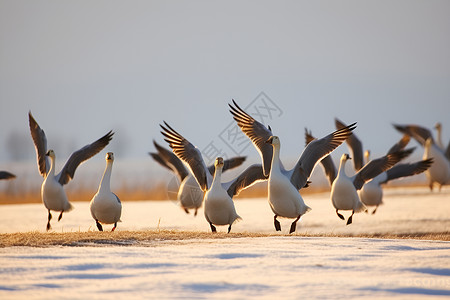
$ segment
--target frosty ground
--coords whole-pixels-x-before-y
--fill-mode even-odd
[[[411,299],[450,296],[450,242],[422,240],[326,237],[304,237],[305,234],[329,235],[411,233],[437,233],[448,232],[450,228],[450,190],[445,189],[439,193],[429,193],[426,188],[388,189],[385,195],[385,205],[381,206],[375,215],[361,214],[354,215],[354,224],[347,226],[335,214],[327,194],[305,196],[305,201],[313,209],[300,220],[295,236],[287,234],[291,220],[282,220],[283,233],[263,237],[226,238],[220,239],[155,240],[130,246],[119,246],[106,243],[81,243],[76,246],[30,247],[0,247],[0,299],[35,298],[84,298],[131,297],[139,299],[207,299],[280,298],[291,299],[388,298]],[[124,202],[122,222],[116,230],[168,230],[209,232],[209,227],[200,211],[198,216],[187,215],[173,202],[142,201],[138,202]],[[42,204],[1,206],[0,232],[5,233],[36,231],[45,232],[46,214]],[[232,232],[257,232],[274,234],[273,216],[265,199],[241,199],[236,201],[236,207],[243,220],[233,225]],[[66,214],[60,222],[53,222],[53,230],[57,232],[94,231],[95,225],[89,214],[88,203],[75,202],[75,210]],[[227,227],[218,227],[219,231],[225,232]]]

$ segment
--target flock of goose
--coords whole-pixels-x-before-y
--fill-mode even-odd
[[[241,191],[260,181],[268,181],[268,203],[274,215],[274,226],[277,231],[282,230],[278,217],[294,219],[288,232],[295,232],[298,220],[311,209],[304,201],[299,191],[310,184],[309,178],[313,170],[318,163],[322,165],[331,187],[330,199],[338,217],[345,220],[340,211],[352,211],[346,223],[351,225],[354,214],[363,211],[368,212],[367,207],[374,206],[373,214],[382,202],[382,184],[395,179],[425,172],[431,191],[435,182],[440,186],[450,183],[450,144],[444,149],[441,138],[441,125],[436,126],[438,133],[436,142],[429,129],[414,125],[393,125],[397,130],[404,134],[401,140],[388,150],[386,155],[369,161],[369,151],[365,151],[364,160],[362,143],[353,132],[357,123],[347,125],[337,119],[335,131],[319,139],[315,138],[309,130],[305,129],[305,137],[306,145],[293,169],[287,170],[280,159],[281,139],[272,133],[272,129],[259,122],[246,112],[233,100],[229,105],[231,115],[241,130],[251,141],[260,155],[262,163],[249,166],[232,180],[228,182],[222,182],[222,172],[240,166],[245,161],[245,157],[236,157],[226,160],[218,156],[213,165],[207,167],[199,150],[166,122],[160,125],[162,134],[172,151],[168,150],[154,141],[157,152],[149,153],[159,164],[175,173],[181,182],[177,197],[183,209],[188,213],[191,208],[196,216],[198,208],[204,205],[204,214],[212,232],[216,232],[216,226],[228,225],[228,233],[233,223],[240,218],[234,206],[233,197]],[[73,209],[63,188],[73,177],[78,166],[104,149],[112,139],[114,133],[110,131],[96,141],[73,152],[59,173],[55,171],[55,152],[47,147],[47,140],[44,132],[29,111],[29,125],[37,156],[38,170],[44,179],[41,189],[41,198],[48,212],[47,230],[51,229],[52,211],[60,212],[58,222],[65,213]],[[120,199],[111,191],[110,181],[114,157],[113,152],[107,152],[106,157],[106,167],[97,192],[90,201],[90,211],[99,231],[103,231],[102,224],[113,224],[112,232],[116,228],[121,216],[122,207]],[[414,163],[398,163],[413,152],[414,148],[405,149],[411,137],[418,141],[424,148],[423,159]],[[345,141],[352,155],[342,154],[337,170],[331,157],[332,152]],[[345,171],[345,164],[353,157],[354,176],[348,176]],[[0,173],[0,179],[14,178],[13,174],[4,171]],[[200,193],[191,192],[193,188],[201,189]]]

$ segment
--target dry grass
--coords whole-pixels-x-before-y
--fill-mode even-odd
[[[120,246],[157,246],[164,242],[170,242],[183,241],[195,239],[215,239],[238,238],[244,238],[248,237],[252,238],[276,236],[291,236],[275,233],[271,234],[255,233],[218,233],[168,230],[152,230],[148,231],[128,231],[106,232],[88,231],[90,232],[47,233],[35,232],[0,234],[0,247],[22,246],[37,247],[62,246],[103,246],[107,245]],[[450,241],[450,231],[435,233],[409,233],[387,234],[358,234],[354,235],[350,234],[296,234],[293,236],[310,237],[371,238],[394,239],[414,239],[427,240]]]

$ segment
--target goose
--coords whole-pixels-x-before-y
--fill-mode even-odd
[[[59,173],[55,176],[55,152],[51,149],[47,151],[47,141],[45,133],[40,127],[32,115],[30,110],[29,115],[29,125],[37,156],[38,168],[40,173],[44,178],[41,188],[41,198],[48,212],[48,220],[46,228],[48,232],[51,228],[50,220],[52,219],[51,210],[61,212],[57,220],[60,221],[64,212],[68,212],[74,208],[68,200],[67,196],[64,190],[64,185],[68,183],[74,176],[76,170],[79,165],[99,152],[110,142],[114,133],[110,131],[98,140],[85,146],[77,151],[73,152]],[[50,157],[50,163],[47,161]]]
[[[422,126],[410,124],[408,125],[392,124],[396,129],[401,132],[409,135],[415,139],[420,144],[424,147],[423,159],[433,158],[434,162],[425,172],[427,178],[430,191],[433,191],[435,183],[439,186],[439,191],[441,190],[442,186],[450,183],[450,146],[445,150],[439,147],[433,137],[430,130]],[[440,133],[437,138],[440,139]]]
[[[204,193],[204,212],[205,218],[209,224],[212,232],[217,232],[215,225],[228,225],[228,234],[231,230],[231,227],[234,222],[241,218],[237,213],[232,198],[236,195],[243,189],[247,188],[255,183],[266,179],[263,173],[262,166],[257,164],[252,165],[245,170],[238,176],[234,179],[225,183],[220,182],[224,166],[224,161],[222,157],[216,157],[214,164],[215,170],[212,176],[206,166],[199,150],[185,138],[164,121],[164,125],[159,125],[162,129],[161,133],[165,138],[165,140],[173,150],[174,154],[186,164],[196,179],[198,184]]]
[[[345,163],[352,158],[348,154],[344,153],[341,157],[337,176],[332,185],[330,198],[335,209],[337,215],[340,219],[345,220],[344,216],[338,212],[340,210],[350,210],[353,212],[347,221],[347,225],[352,224],[352,218],[354,214],[363,211],[367,212],[367,208],[361,201],[356,191],[361,189],[365,182],[375,177],[384,171],[390,168],[407,155],[405,151],[399,151],[371,161],[365,165],[354,175],[350,177],[345,174]]]
[[[7,171],[0,171],[0,180],[5,180],[17,178],[15,177],[17,176]]]
[[[189,214],[189,209],[194,209],[194,216],[196,216],[199,208],[201,207],[203,200],[203,192],[200,188],[195,178],[184,165],[180,159],[170,151],[153,141],[154,145],[157,150],[157,153],[149,153],[150,156],[161,165],[175,173],[179,180],[180,184],[177,193],[177,199],[186,213]],[[225,171],[236,167],[242,164],[247,158],[239,156],[224,161],[223,171]],[[212,165],[208,167],[209,174],[213,175],[215,167]]]
[[[106,167],[99,186],[97,193],[93,197],[90,203],[90,208],[91,214],[95,221],[96,221],[96,225],[99,231],[104,231],[101,223],[106,224],[114,224],[114,225],[111,231],[115,230],[117,226],[117,222],[121,222],[120,217],[121,217],[122,205],[120,200],[117,195],[111,192],[110,183],[112,170],[114,159],[114,155],[112,152],[108,152],[105,157],[106,163]]]
[[[241,129],[252,142],[260,154],[263,162],[263,167],[264,175],[268,177],[268,201],[274,215],[274,226],[277,231],[281,231],[281,226],[277,218],[281,217],[295,219],[291,225],[289,233],[295,232],[298,220],[312,208],[305,204],[299,190],[308,184],[308,179],[317,162],[336,148],[349,136],[356,127],[356,123],[334,132],[322,138],[309,143],[305,148],[295,166],[290,170],[286,170],[280,160],[280,141],[279,137],[273,135],[270,127],[267,128],[248,114],[236,104],[233,99],[233,105],[229,104],[231,114]]]

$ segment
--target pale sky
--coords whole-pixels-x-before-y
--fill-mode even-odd
[[[282,156],[297,158],[304,147],[304,127],[312,129],[314,135],[321,137],[335,130],[334,121],[335,116],[348,123],[359,122],[355,133],[372,152],[382,154],[402,136],[392,127],[391,123],[415,123],[431,128],[439,120],[443,125],[445,144],[450,137],[450,1],[183,1],[0,1],[0,163],[11,161],[7,143],[14,137],[24,139],[28,144],[22,149],[30,160],[34,160],[35,152],[29,132],[27,114],[30,110],[47,135],[48,145],[65,159],[69,153],[95,140],[111,129],[117,132],[108,150],[117,152],[116,159],[129,158],[149,159],[147,152],[153,150],[152,138],[164,144],[158,124],[165,120],[202,150],[212,143],[230,156],[234,155],[219,137],[232,121],[227,105],[233,98],[245,108],[262,92],[280,109],[267,123],[282,142]],[[257,153],[251,146],[241,153],[258,159]],[[104,154],[95,159],[104,160]]]

